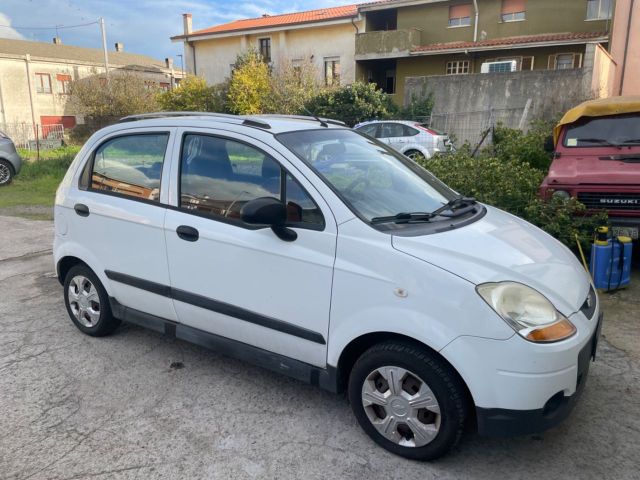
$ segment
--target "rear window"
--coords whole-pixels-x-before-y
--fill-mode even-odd
[[[618,146],[626,146],[640,145],[640,114],[637,113],[621,115],[591,118],[584,118],[567,128],[563,143],[564,147],[573,148],[598,147],[613,145]]]

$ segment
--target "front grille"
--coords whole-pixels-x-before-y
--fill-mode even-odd
[[[581,312],[585,315],[587,319],[591,319],[594,315],[596,309],[597,299],[596,292],[591,285],[588,295],[580,309]]]
[[[599,192],[581,192],[577,194],[577,199],[589,209],[623,210],[626,211],[640,210],[640,193]]]

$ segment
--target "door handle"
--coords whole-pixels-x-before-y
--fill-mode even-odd
[[[85,217],[89,216],[90,212],[89,207],[83,204],[78,203],[74,205],[74,209],[76,213],[80,216]]]
[[[182,225],[177,228],[176,231],[177,235],[182,239],[186,241],[193,242],[197,241],[199,238],[199,231],[193,227]]]

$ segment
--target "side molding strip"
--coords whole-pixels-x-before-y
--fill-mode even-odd
[[[294,336],[316,343],[324,345],[326,342],[322,334],[276,319],[256,313],[246,309],[196,294],[125,274],[105,269],[106,276],[111,280],[137,288],[178,301],[186,303],[264,327]]]
[[[247,362],[319,387],[334,393],[338,393],[338,382],[337,369],[329,365],[325,369],[308,364],[295,359],[271,352],[234,340],[171,321],[121,305],[114,297],[109,298],[112,311],[115,317],[127,322],[173,337],[187,341],[215,351],[224,355],[242,360]]]

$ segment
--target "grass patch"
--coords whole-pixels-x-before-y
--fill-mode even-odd
[[[56,189],[80,147],[63,147],[57,149],[41,151],[41,160],[35,160],[35,152],[27,150],[20,150],[19,152],[24,161],[22,169],[10,185],[0,188],[0,214],[7,214],[21,216],[34,219],[34,215],[41,216],[40,212],[35,214],[32,207],[53,207]],[[50,218],[50,213],[44,216]]]

